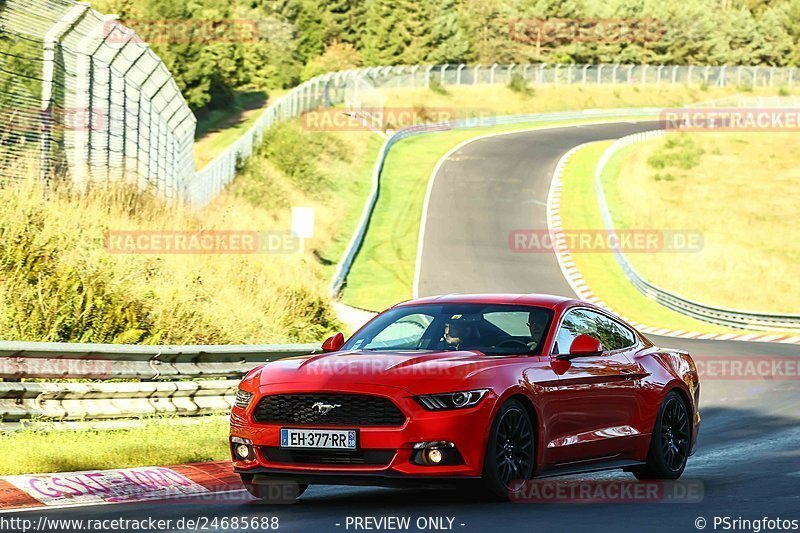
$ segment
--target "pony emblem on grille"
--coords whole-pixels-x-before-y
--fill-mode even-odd
[[[341,404],[329,404],[321,402],[317,402],[312,405],[312,410],[316,413],[323,415],[328,413],[335,408],[341,407]]]

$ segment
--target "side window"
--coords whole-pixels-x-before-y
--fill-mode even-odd
[[[573,341],[578,335],[584,334],[600,339],[595,313],[581,309],[576,309],[569,312],[561,325],[557,335],[554,353],[561,354],[567,354]]]
[[[604,351],[612,351],[632,346],[635,342],[635,337],[632,332],[620,324],[604,315],[592,311],[581,309],[577,309],[569,312],[562,324],[557,336],[555,354],[569,353],[569,348],[574,338],[581,334],[585,334],[600,340]]]
[[[415,313],[401,318],[390,324],[373,338],[367,345],[360,347],[360,349],[416,349],[421,341],[423,335],[433,320],[433,316],[419,313]]]
[[[634,334],[628,328],[617,322],[604,316],[603,318],[609,325],[608,337],[609,339],[609,350],[623,349],[634,345],[636,341]]]

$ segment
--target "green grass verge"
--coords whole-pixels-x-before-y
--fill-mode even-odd
[[[346,172],[340,172],[340,179],[329,204],[336,206],[342,217],[330,232],[330,240],[318,250],[318,254],[322,267],[325,279],[331,280],[349,242],[356,230],[361,217],[363,208],[371,188],[371,180],[373,168],[383,143],[383,138],[376,134],[368,133],[358,133],[365,148],[365,156],[356,157]],[[341,136],[352,134],[347,132],[335,134]]]
[[[797,313],[800,282],[797,273],[800,260],[800,225],[791,222],[800,219],[800,201],[797,185],[800,174],[800,140],[795,132],[704,132],[682,133],[672,132],[624,152],[625,164],[618,174],[608,175],[607,190],[616,228],[655,228],[682,233],[688,230],[702,236],[702,248],[692,253],[629,254],[629,259],[640,274],[672,293],[713,306],[767,313]]]
[[[696,320],[671,310],[647,298],[632,286],[611,253],[573,253],[574,263],[594,294],[621,315],[647,326],[704,333],[746,333],[741,330],[734,330]],[[594,188],[594,176],[597,163],[602,154],[613,141],[605,141],[590,144],[578,150],[569,160],[562,176],[561,213],[563,229],[572,231],[600,229],[604,227]],[[615,154],[608,163],[601,178],[605,186],[618,175],[630,147]],[[607,195],[608,204],[615,205],[615,192]],[[614,187],[606,187],[606,191],[614,191]]]
[[[196,169],[201,169],[237,140],[252,126],[268,106],[272,104],[278,97],[288,91],[281,90],[271,92],[268,98],[264,92],[244,93],[236,96],[233,106],[229,109],[213,111],[199,119],[196,128],[194,149]]]
[[[591,120],[583,119],[555,123],[535,122],[425,134],[400,141],[391,150],[382,173],[380,195],[363,245],[349,274],[343,296],[344,303],[363,309],[381,310],[397,302],[411,298],[420,223],[424,198],[430,176],[438,161],[452,148],[469,139],[488,134],[592,122],[605,122],[613,119],[603,119]],[[625,120],[624,116],[613,120]]]
[[[126,468],[145,466],[159,466],[209,461],[225,460],[229,458],[227,443],[228,417],[201,417],[185,421],[169,418],[144,420],[142,426],[130,429],[74,430],[25,430],[14,432],[0,432],[0,475],[7,475]]]

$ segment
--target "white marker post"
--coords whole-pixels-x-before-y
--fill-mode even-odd
[[[313,238],[314,231],[314,209],[309,207],[292,207],[292,219],[291,230],[294,235],[298,237],[300,242],[299,252],[302,256],[304,252],[304,240]]]

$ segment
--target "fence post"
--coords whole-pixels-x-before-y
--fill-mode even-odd
[[[588,68],[591,66],[587,64],[588,65],[584,65],[582,71],[582,83],[585,84],[587,83],[587,78]]]
[[[677,78],[678,66],[676,65],[675,64],[672,68],[672,85],[675,85],[677,82]]]
[[[657,68],[657,84],[660,85],[661,85],[661,76],[664,65],[659,65]]]
[[[614,64],[612,70],[612,83],[616,84],[617,82],[617,72],[620,65],[618,64]]]
[[[498,65],[499,64],[495,63],[491,66],[490,73],[490,84],[494,86],[495,80],[495,71]]]
[[[479,70],[481,66],[482,65],[478,64],[474,67],[473,80],[473,85],[478,84]]]
[[[569,64],[568,66],[567,75],[568,83],[570,86],[573,82],[572,75],[575,65],[573,64]]]
[[[430,86],[430,74],[432,70],[435,67],[432,65],[430,65],[426,67],[425,74],[425,85],[426,89],[431,87]]]
[[[563,65],[559,64],[555,64],[553,74],[553,84],[556,85],[558,84],[559,73],[560,67]]]
[[[538,84],[540,85],[544,83],[544,68],[546,67],[547,63],[541,63],[540,65],[539,63],[538,74]]]
[[[56,49],[65,34],[71,31],[89,9],[89,4],[77,4],[69,11],[46,32],[43,41],[43,56],[40,113],[41,128],[40,133],[40,179],[47,184],[52,176],[51,162],[53,89],[55,74]]]
[[[600,84],[602,80],[602,70],[604,66],[603,64],[599,64],[598,66],[597,77],[596,83]]]
[[[529,69],[531,65],[528,63],[524,65],[523,70],[523,79],[527,81],[528,77],[527,75],[528,73],[528,69]]]
[[[444,65],[443,64],[440,70],[440,85],[444,86],[445,82],[445,72],[448,66],[449,65]]]
[[[94,54],[103,46],[105,35],[103,31],[108,21],[116,22],[116,16],[107,16],[96,25],[80,42],[76,48],[82,52],[77,55],[75,76],[76,80],[75,87],[76,87],[74,100],[76,109],[93,112],[94,86]],[[91,160],[92,141],[91,136],[91,127],[84,124],[76,129],[74,135],[74,154],[73,183],[78,189],[85,188],[88,182]],[[95,39],[99,42],[94,43]]]

